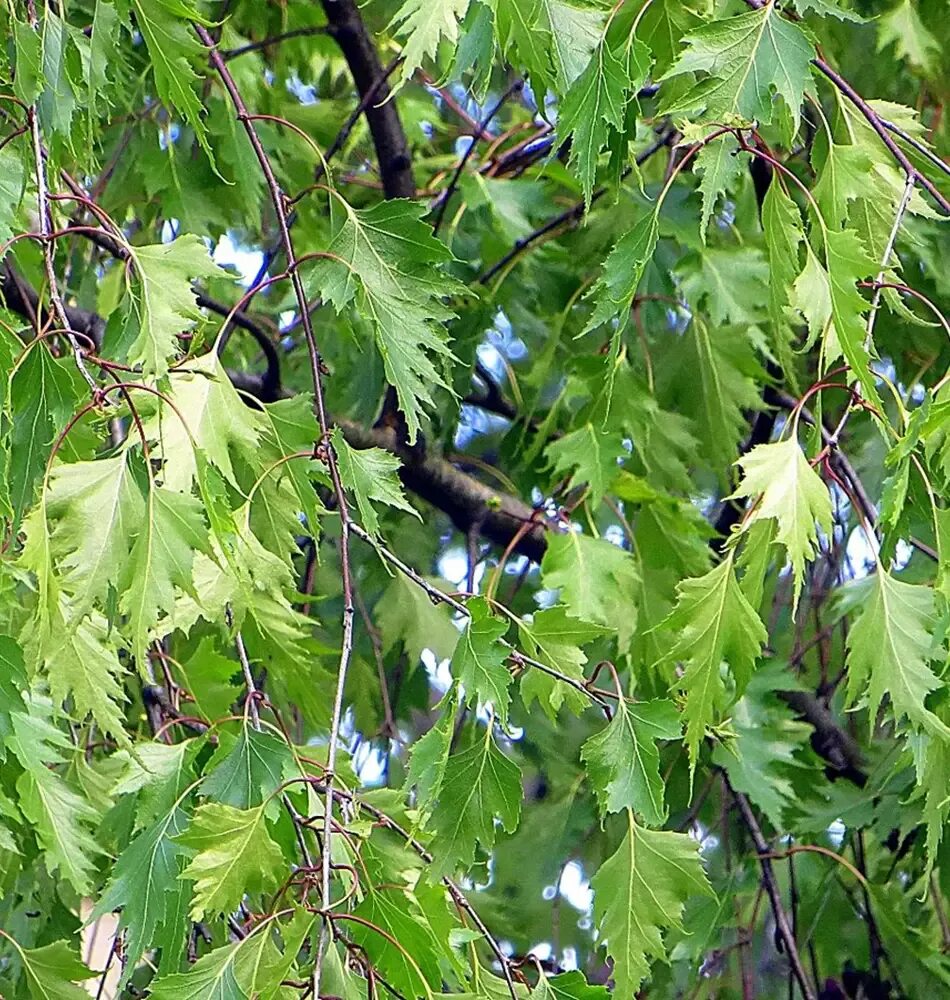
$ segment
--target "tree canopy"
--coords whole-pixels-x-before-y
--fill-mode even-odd
[[[0,994],[13,998],[101,997],[566,1000],[697,997],[912,998],[950,994],[950,702],[947,677],[950,618],[950,165],[950,16],[942,0],[230,0],[18,0],[4,7],[0,155]]]

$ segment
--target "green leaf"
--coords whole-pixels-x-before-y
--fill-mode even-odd
[[[135,15],[135,24],[147,47],[156,88],[160,99],[171,109],[179,111],[194,131],[196,138],[211,161],[213,156],[203,118],[204,107],[195,90],[195,85],[201,78],[194,72],[193,65],[206,63],[207,56],[204,48],[197,39],[192,28],[192,22],[207,23],[188,0],[131,0],[131,7]]]
[[[180,681],[195,700],[195,705],[198,714],[209,720],[216,720],[229,713],[239,697],[242,689],[233,679],[241,670],[236,660],[224,656],[216,650],[214,640],[208,635],[201,639],[193,655],[182,661],[178,666],[181,672]]]
[[[189,493],[198,475],[198,448],[231,485],[239,486],[232,462],[232,456],[241,457],[256,468],[263,423],[261,416],[245,404],[232,385],[214,350],[190,361],[185,369],[170,374],[171,390],[167,393],[168,403],[163,403],[158,412],[143,422],[147,438],[158,442],[158,454],[164,461],[160,478],[163,485],[176,492]]]
[[[802,15],[811,11],[820,16],[832,16],[842,21],[848,21],[856,23],[864,23],[865,19],[850,10],[838,6],[838,0],[794,0],[794,5]]]
[[[608,632],[606,627],[569,617],[565,607],[558,606],[537,612],[530,623],[518,620],[519,634],[527,654],[561,674],[583,683],[586,679],[582,669],[588,660],[580,647]],[[563,704],[575,713],[582,711],[589,703],[588,697],[574,687],[536,668],[529,667],[520,684],[522,697],[527,707],[537,699],[548,716],[553,722]]]
[[[743,471],[743,478],[732,497],[758,498],[743,525],[746,529],[759,520],[774,519],[777,525],[777,541],[785,547],[792,565],[794,579],[793,614],[797,607],[804,579],[805,563],[813,559],[818,547],[818,528],[829,538],[833,525],[833,512],[829,491],[804,455],[796,438],[792,437],[784,441],[759,445],[736,461]]]
[[[147,491],[143,519],[122,574],[120,608],[128,617],[134,652],[139,663],[143,663],[150,634],[162,617],[173,612],[176,596],[175,587],[187,592],[193,591],[192,568],[194,552],[210,552],[202,504],[190,494],[176,492],[151,482]]]
[[[35,1000],[88,1000],[89,992],[75,984],[89,979],[98,974],[85,966],[74,953],[73,949],[67,941],[61,940],[33,949],[21,947],[12,937],[5,937],[11,943],[22,965],[30,995]]]
[[[275,918],[261,920],[247,936],[231,944],[219,947],[198,959],[185,973],[174,973],[158,977],[148,986],[152,1000],[251,1000],[272,1000],[287,995],[281,983],[290,976],[298,955],[313,924],[313,915],[298,909],[289,922],[278,927],[284,943],[282,953],[273,939],[279,924]]]
[[[738,442],[747,432],[749,411],[760,409],[762,405],[759,383],[763,372],[754,355],[747,326],[729,327],[708,324],[699,314],[693,316],[684,337],[684,347],[679,367],[668,375],[674,381],[681,413],[692,418],[701,444],[699,453],[722,477],[722,471],[735,459]]]
[[[942,51],[941,44],[921,19],[914,4],[909,0],[904,0],[878,19],[878,52],[882,51],[894,43],[896,59],[921,68],[927,75],[931,75],[937,70],[937,63]]]
[[[192,780],[194,759],[203,746],[203,741],[195,739],[171,745],[156,741],[137,743],[133,751],[121,750],[114,755],[113,761],[122,768],[110,790],[110,796],[135,795],[135,829],[145,827],[157,817],[167,815]]]
[[[434,59],[441,41],[454,45],[458,39],[458,22],[465,17],[470,0],[406,0],[390,21],[390,28],[397,27],[397,33],[407,38],[402,53],[404,62],[400,74],[400,80],[409,80],[426,59]]]
[[[285,772],[293,763],[293,756],[286,742],[270,732],[253,730],[245,719],[240,733],[234,745],[225,753],[218,753],[206,769],[207,773],[201,785],[201,794],[219,803],[245,809],[260,805],[276,791],[285,777]]]
[[[140,366],[144,375],[160,378],[167,374],[169,361],[178,351],[178,334],[192,328],[203,316],[197,306],[192,283],[195,279],[221,276],[222,271],[210,258],[204,242],[197,235],[185,234],[167,243],[143,246],[130,246],[129,251],[137,281],[128,285],[128,307],[126,325],[123,338],[131,341],[127,353],[128,364]]]
[[[613,543],[577,532],[568,532],[561,534],[551,533],[542,563],[542,577],[546,587],[560,590],[561,599],[573,617],[617,630],[621,650],[625,652],[636,626],[636,596],[639,580],[635,560],[631,554]]]
[[[498,827],[510,833],[516,829],[520,815],[522,795],[521,774],[518,766],[498,749],[492,736],[492,730],[489,725],[468,748],[448,757],[439,794],[438,808],[433,812],[431,823],[434,833],[432,844],[433,862],[427,871],[430,882],[453,873],[459,868],[468,869],[474,861],[476,843],[486,852],[494,846]]]
[[[418,513],[407,500],[398,477],[401,462],[396,456],[380,448],[356,449],[350,447],[339,428],[334,428],[332,440],[343,485],[354,493],[363,525],[375,538],[379,532],[379,521],[372,501],[377,501],[419,517]]]
[[[415,443],[423,406],[434,405],[433,388],[449,389],[443,369],[453,359],[443,325],[455,313],[444,304],[444,297],[465,292],[463,286],[436,269],[453,258],[448,249],[432,235],[431,227],[421,220],[426,206],[403,200],[388,200],[363,211],[331,199],[332,236],[327,250],[328,258],[317,262],[312,273],[313,289],[331,303],[338,313],[351,304],[371,323],[388,382],[395,387],[401,409],[407,421],[409,444]]]
[[[127,453],[92,461],[53,465],[45,498],[46,522],[52,523],[51,548],[61,574],[61,587],[74,598],[70,612],[76,621],[96,602],[102,600],[110,587],[116,587],[124,570],[135,533],[141,524],[144,508],[141,492],[134,478],[130,457]]]
[[[405,783],[406,790],[416,789],[417,808],[423,813],[427,812],[432,803],[436,800],[444,780],[446,765],[452,745],[458,699],[457,687],[453,684],[437,707],[441,712],[435,724],[424,734],[416,740],[411,748]]]
[[[11,712],[23,712],[25,705],[22,694],[29,688],[23,652],[20,646],[12,637],[0,634],[0,762],[6,759],[6,741],[12,730]]]
[[[571,137],[569,162],[578,172],[586,204],[589,208],[595,180],[597,161],[601,152],[610,145],[612,133],[624,134],[626,107],[630,93],[635,93],[645,81],[651,63],[649,51],[643,43],[635,40],[619,53],[612,51],[605,36],[600,42],[583,72],[574,82],[560,104],[558,118],[558,133],[563,142]]]
[[[540,967],[538,981],[530,995],[530,1000],[608,1000],[610,994],[606,986],[588,984],[582,972],[575,970],[548,977]]]
[[[725,769],[732,786],[749,797],[765,814],[776,830],[786,830],[785,817],[799,799],[793,779],[805,766],[797,755],[807,750],[812,729],[807,723],[796,720],[794,714],[777,695],[777,691],[790,689],[795,680],[789,673],[786,664],[777,659],[764,663],[754,674],[742,697],[733,708],[731,725],[736,737],[726,743],[715,746],[712,756],[713,763]]]
[[[91,828],[100,820],[97,811],[58,775],[40,763],[21,774],[16,785],[19,807],[34,831],[49,874],[58,873],[79,895],[86,895],[91,891],[94,866],[93,857],[102,852],[92,835]]]
[[[29,24],[15,20],[12,25],[12,35],[16,56],[14,87],[14,94],[27,105],[33,104],[43,89],[43,71],[40,64],[41,52],[40,35]]]
[[[356,943],[364,948],[372,961],[399,992],[406,997],[430,996],[442,983],[439,961],[439,946],[415,895],[394,887],[385,887],[379,890],[370,890],[354,912],[355,916],[369,922],[370,926],[348,922],[348,932]]]
[[[70,35],[68,25],[58,14],[47,8],[40,26],[40,32],[42,76],[45,84],[37,100],[37,110],[44,130],[68,136],[71,128],[73,113],[77,105],[77,95],[69,74],[70,50]]]
[[[56,436],[64,429],[83,392],[81,379],[72,361],[54,359],[43,343],[38,342],[30,347],[11,378],[9,399],[12,416],[12,425],[6,477],[9,485],[9,494],[16,525],[32,503],[36,481],[44,470]]]
[[[685,902],[693,897],[713,895],[699,859],[697,842],[688,835],[644,829],[635,823],[632,812],[628,810],[625,836],[619,848],[600,868],[591,881],[594,892],[594,918],[600,937],[606,940],[606,950],[613,963],[614,992],[618,996],[633,997],[649,972],[651,960],[668,959],[661,932],[670,929],[683,930],[682,917]]]
[[[810,85],[810,62],[815,56],[814,48],[801,27],[784,18],[773,2],[737,16],[705,24],[686,36],[687,47],[663,79],[669,79],[685,73],[706,72],[707,76],[663,109],[670,114],[701,112],[704,120],[721,121],[743,120],[767,124],[773,121],[773,92],[783,97],[793,122],[792,135],[797,132],[803,95]]]
[[[23,193],[25,178],[25,171],[22,159],[8,145],[0,151],[0,243],[5,243],[13,234],[16,215]],[[4,255],[2,249],[0,249],[0,256]]]
[[[539,0],[510,0],[503,4],[494,4],[494,19],[501,48],[513,68],[524,73],[536,93],[543,93],[555,87],[551,55],[551,35],[542,19],[542,6]]]
[[[476,700],[484,704],[490,704],[502,725],[507,724],[510,696],[509,689],[512,677],[506,663],[511,650],[500,641],[508,631],[508,621],[491,615],[490,606],[484,598],[478,597],[468,600],[467,607],[471,616],[459,640],[452,658],[452,673],[465,688],[470,700]]]
[[[936,652],[931,639],[937,623],[932,587],[901,582],[880,567],[872,578],[858,615],[848,632],[848,678],[847,695],[849,704],[854,704],[863,694],[867,699],[870,726],[873,730],[882,699],[888,695],[896,720],[907,719],[913,728],[944,739],[950,739],[950,730],[926,705],[927,695],[944,687],[929,665]]]
[[[586,333],[619,316],[621,329],[626,325],[628,314],[641,278],[646,267],[653,255],[659,238],[658,215],[655,211],[641,217],[631,229],[618,241],[605,260],[602,274],[589,294],[594,303],[594,310],[584,329]]]
[[[398,642],[402,642],[410,661],[410,665],[413,669],[421,658],[423,650],[430,649],[438,660],[451,657],[458,642],[459,634],[452,621],[452,611],[443,603],[433,603],[423,589],[401,574],[397,574],[392,579],[375,609],[375,619],[382,636],[383,653],[388,652]],[[428,580],[438,590],[440,581]],[[442,590],[447,593],[451,588],[443,585]]]
[[[699,748],[708,726],[715,721],[717,704],[722,700],[726,691],[721,670],[724,660],[729,665],[735,685],[735,697],[739,696],[751,677],[753,666],[768,636],[759,616],[744,596],[735,577],[732,553],[703,577],[685,580],[677,585],[677,605],[661,626],[663,632],[673,632],[677,637],[663,659],[683,663],[686,669],[675,684],[683,693],[687,743],[691,773],[695,771]]]
[[[679,714],[672,702],[663,700],[628,704],[625,698],[619,698],[613,717],[606,727],[588,739],[581,748],[580,755],[586,766],[602,815],[629,809],[639,813],[647,824],[661,825],[668,816],[664,799],[664,785],[659,772],[659,753],[657,741],[679,739],[682,729]]]
[[[588,483],[590,502],[598,506],[620,469],[618,460],[627,457],[628,452],[619,433],[610,433],[588,422],[582,426],[565,434],[547,446],[544,453],[552,465],[552,471],[555,476],[570,476],[569,484]]]
[[[184,848],[175,840],[187,827],[187,815],[176,805],[133,839],[119,855],[112,869],[111,877],[90,917],[91,921],[114,910],[121,910],[119,927],[125,931],[123,984],[131,976],[142,957],[164,930],[180,935],[184,930],[174,919],[177,909],[177,896],[182,893],[190,894],[190,886],[179,878],[186,858]]]
[[[694,266],[687,269],[682,281],[682,289],[691,304],[704,304],[713,327],[720,327],[730,323],[752,325],[761,314],[762,304],[766,296],[768,268],[759,248],[746,247],[728,248],[707,247],[689,262]]]
[[[701,177],[699,188],[702,195],[702,208],[699,231],[702,242],[706,244],[708,224],[713,215],[719,198],[734,187],[746,168],[745,157],[740,158],[737,139],[731,134],[726,134],[711,142],[706,143],[695,157],[693,169],[696,174]]]
[[[74,716],[81,721],[90,713],[104,732],[110,734],[123,746],[131,745],[124,723],[124,703],[128,700],[121,683],[126,673],[119,659],[118,649],[106,621],[99,614],[93,614],[76,623],[68,623],[60,613],[51,618],[49,635],[44,636],[38,631],[25,638],[25,644],[38,666],[43,667],[48,675],[51,695],[59,703],[72,698]]]
[[[867,192],[871,173],[876,165],[868,151],[856,144],[841,145],[829,142],[819,178],[813,189],[813,194],[817,202],[826,225],[838,231],[849,218],[849,203]]]
[[[651,50],[655,59],[654,78],[660,80],[678,56],[681,48],[681,40],[694,28],[702,23],[699,15],[679,0],[655,0],[643,10],[638,34]]]
[[[772,182],[769,187],[762,204],[762,221],[768,256],[770,279],[768,283],[768,299],[769,315],[775,334],[776,351],[783,370],[794,380],[794,365],[791,355],[792,334],[790,317],[791,289],[800,270],[799,248],[804,240],[801,216],[797,207],[780,183]],[[805,307],[810,307],[806,300]]]
[[[264,821],[265,804],[253,809],[243,810],[218,803],[208,803],[199,807],[189,828],[176,840],[195,855],[180,877],[195,881],[191,915],[194,920],[231,912],[236,908],[245,894],[255,894],[276,889],[282,879],[286,866],[280,849],[270,836]]]
[[[825,362],[829,362],[842,354],[860,385],[867,400],[878,407],[882,406],[869,364],[873,347],[869,348],[865,343],[867,329],[863,314],[868,311],[870,303],[856,290],[855,283],[873,273],[877,266],[867,253],[854,231],[848,229],[839,231],[828,230],[825,234],[826,260],[829,288],[832,328],[825,340]]]

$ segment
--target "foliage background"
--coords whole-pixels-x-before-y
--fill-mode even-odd
[[[27,0],[4,8],[0,214],[2,249],[0,480],[0,988],[5,996],[74,998],[119,987],[127,996],[182,997],[606,997],[939,997],[950,985],[947,650],[950,444],[947,319],[947,5],[941,0],[694,0],[405,0],[194,3],[190,0]],[[89,924],[117,910],[120,926],[104,971],[84,966]]]

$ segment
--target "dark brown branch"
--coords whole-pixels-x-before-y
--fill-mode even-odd
[[[546,547],[544,522],[539,512],[518,498],[497,491],[459,470],[451,463],[440,457],[418,454],[418,450],[401,443],[395,428],[385,425],[370,428],[345,420],[337,420],[348,442],[355,448],[380,447],[398,456],[404,462],[399,474],[406,488],[448,515],[457,529],[466,535],[474,528],[484,537],[504,547],[520,536],[513,550],[537,562],[543,557]]]
[[[579,221],[585,215],[585,204],[582,200],[553,218],[536,230],[515,242],[511,249],[501,258],[476,277],[475,282],[481,284],[487,284],[491,279],[525,251],[548,235],[564,226],[569,226]],[[662,135],[636,158],[637,166],[641,165],[658,151],[670,143],[673,133],[668,131]],[[591,204],[603,197],[609,189],[605,186],[595,191],[591,197]],[[628,167],[621,176],[621,180],[625,178],[633,171]]]
[[[365,111],[375,149],[386,198],[410,198],[415,195],[415,189],[407,140],[395,103],[389,99],[390,90],[373,41],[367,30],[354,0],[320,0],[328,21],[330,33],[338,44],[348,65],[361,98],[372,94]]]
[[[762,875],[762,881],[769,898],[778,933],[793,974],[805,1000],[816,1000],[816,996],[808,979],[801,961],[794,936],[786,914],[770,856],[772,852],[762,833],[746,795],[733,790],[724,773],[723,779],[733,796],[738,807],[742,820],[748,831],[759,858]]]
[[[283,41],[295,38],[312,36],[329,33],[329,25],[320,25],[297,28],[259,41],[251,42],[242,46],[225,50],[219,50],[222,57],[229,60],[250,52],[270,47]]]
[[[0,294],[7,308],[31,321],[38,315],[40,327],[44,326],[50,317],[40,302],[38,293],[18,276],[10,262],[4,264],[0,278]],[[101,343],[105,328],[105,323],[99,315],[93,312],[66,305],[65,312],[71,330],[88,338],[98,345]]]
[[[281,388],[280,359],[275,344],[265,331],[242,311],[233,312],[229,307],[211,298],[203,293],[196,292],[196,300],[198,305],[224,317],[230,316],[230,324],[250,333],[259,346],[265,358],[266,368],[260,383],[261,393],[259,397],[262,402],[272,402],[281,397]]]
[[[777,696],[814,729],[811,740],[812,747],[827,763],[832,775],[843,778],[862,788],[866,786],[868,778],[862,768],[862,755],[856,742],[840,725],[824,701],[816,695],[805,691],[776,691]]]
[[[475,373],[480,381],[484,384],[485,389],[483,394],[473,394],[465,398],[464,402],[513,421],[518,418],[518,411],[516,407],[504,394],[492,374],[480,361],[476,361],[475,368]]]

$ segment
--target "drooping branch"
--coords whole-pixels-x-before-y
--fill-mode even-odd
[[[744,824],[749,833],[759,859],[763,883],[771,905],[776,925],[777,932],[797,983],[805,1000],[815,1000],[816,995],[806,974],[798,951],[794,935],[782,901],[780,892],[771,861],[771,850],[762,833],[748,800],[745,795],[732,789],[724,773],[723,779],[734,798]]]
[[[823,59],[819,58],[812,62],[861,113],[903,170],[906,176],[912,178],[927,190],[937,204],[945,214],[950,215],[950,203],[936,187],[930,179],[917,170],[889,133],[888,129],[878,114],[854,88]]]
[[[217,72],[234,108],[236,118],[243,126],[264,178],[278,223],[282,245],[308,348],[314,394],[314,408],[342,528],[340,546],[341,584],[343,597],[342,636],[327,751],[325,818],[321,872],[321,895],[324,912],[328,912],[331,902],[331,853],[329,847],[332,837],[334,771],[343,711],[344,692],[353,643],[355,609],[353,599],[349,553],[349,508],[335,453],[329,441],[329,423],[324,402],[321,359],[310,317],[309,304],[297,264],[297,258],[288,222],[286,200],[235,80],[217,49],[213,38],[201,24],[194,23],[195,33],[208,49],[210,61]],[[319,998],[321,969],[332,934],[329,917],[325,916],[322,923],[313,973],[313,995]]]

